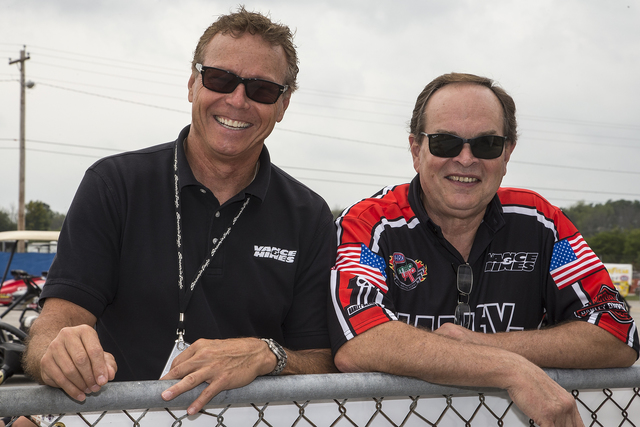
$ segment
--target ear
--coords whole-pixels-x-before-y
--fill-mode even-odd
[[[503,176],[506,175],[507,171],[507,165],[514,150],[517,143],[513,142],[513,143],[509,141],[506,145],[505,143],[505,148],[504,167]]]
[[[412,154],[413,164],[414,170],[419,174],[420,158],[421,144],[418,143],[414,135],[410,133],[409,137],[411,156]]]
[[[188,99],[191,104],[193,101],[194,94],[193,91],[193,86],[195,82],[195,75],[196,74],[192,73],[188,81]]]
[[[280,110],[277,115],[276,121],[279,123],[283,119],[285,111],[286,111],[290,102],[291,92],[286,92],[281,96],[282,98],[282,106],[280,106],[276,107]]]

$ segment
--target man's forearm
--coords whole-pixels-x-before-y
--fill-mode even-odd
[[[68,326],[66,322],[61,321],[61,316],[56,315],[52,315],[48,312],[43,312],[35,321],[30,329],[30,334],[27,343],[26,349],[23,356],[23,366],[26,374],[39,383],[44,383],[41,372],[41,361],[49,345],[56,337],[62,328]]]
[[[498,347],[521,355],[540,367],[589,369],[600,368],[623,367],[631,366],[636,360],[637,354],[633,349],[607,331],[595,325],[580,321],[572,321],[553,327],[540,330],[524,331],[516,331],[493,334],[488,334],[468,332],[455,336],[460,330],[445,334],[458,339],[478,344]]]
[[[314,349],[312,350],[301,350],[297,351],[287,350],[287,365],[281,374],[309,374],[332,373],[338,372],[338,371],[334,364],[330,349]]]
[[[345,372],[385,372],[399,375],[416,377],[434,383],[458,385],[509,388],[508,376],[510,372],[516,373],[520,365],[528,363],[519,355],[497,348],[461,342],[404,324],[398,321],[393,321],[375,327],[344,344],[336,356],[335,363],[339,370]]]
[[[43,382],[40,369],[40,361],[46,350],[48,344],[51,340],[41,334],[36,336],[36,338],[32,337],[28,338],[26,350],[24,351],[22,362],[25,373],[34,380],[42,384]]]

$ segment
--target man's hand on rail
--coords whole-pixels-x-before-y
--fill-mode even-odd
[[[102,350],[96,331],[88,325],[79,325],[79,326],[63,328],[49,346],[40,363],[42,380],[44,384],[63,389],[71,397],[79,401],[83,401],[88,393],[96,392],[109,381],[114,379],[117,367],[114,357],[109,353]]]
[[[512,380],[514,385],[506,388],[510,397],[516,406],[541,427],[585,427],[580,416],[575,399],[564,389],[554,381],[543,371],[534,365],[526,363],[521,366],[522,371]]]
[[[100,390],[101,386],[114,379],[117,367],[114,357],[110,353],[104,352],[94,328],[97,318],[84,308],[65,300],[53,298],[47,298],[42,311],[30,329],[30,336],[23,360],[26,372],[38,382],[51,386],[61,388],[72,398],[82,401],[86,398],[86,394]]]
[[[215,340],[199,339],[174,359],[171,369],[162,379],[182,379],[162,393],[163,400],[169,400],[205,382],[209,384],[199,396],[189,407],[187,411],[191,416],[201,410],[205,404],[221,391],[241,387],[248,384],[258,376],[270,373],[276,367],[276,359],[266,343],[256,338],[241,338],[237,339]]]

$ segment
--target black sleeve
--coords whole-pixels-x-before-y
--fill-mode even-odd
[[[328,289],[329,285],[330,271],[335,259],[336,239],[332,215],[327,205],[324,203],[315,222],[316,226],[311,228],[312,232],[310,244],[301,256],[300,264],[297,270],[294,291],[294,300],[283,326],[287,347],[296,350],[302,349],[329,348],[330,345],[326,318]]]
[[[86,309],[99,318],[108,303],[113,299],[116,292],[119,254],[120,216],[117,200],[108,181],[90,168],[85,175],[76,193],[64,222],[58,241],[58,250],[48,274],[41,298],[41,302],[50,297],[65,299]]]

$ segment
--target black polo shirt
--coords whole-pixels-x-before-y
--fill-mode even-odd
[[[335,235],[331,212],[321,197],[271,163],[266,146],[262,150],[258,174],[249,186],[221,206],[211,192],[197,181],[189,167],[182,144],[188,134],[188,126],[180,134],[177,141],[102,159],[88,169],[69,210],[59,238],[58,252],[49,272],[41,299],[53,297],[66,299],[87,309],[98,318],[96,327],[104,349],[114,355],[118,364],[117,380],[145,380],[158,378],[176,338],[179,308],[178,270],[173,166],[174,148],[177,143],[185,268],[184,278],[189,284],[204,259],[238,213],[247,196],[250,201],[197,284],[185,315],[186,341],[193,342],[200,338],[219,339],[238,337],[271,337],[289,349],[329,348],[326,320],[326,302],[330,268],[335,258]]]

